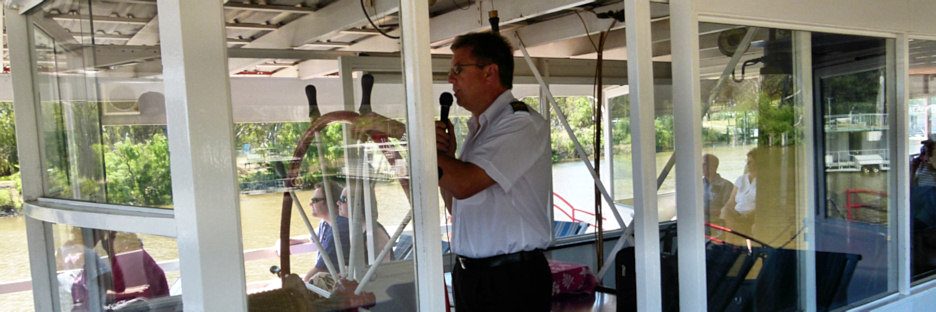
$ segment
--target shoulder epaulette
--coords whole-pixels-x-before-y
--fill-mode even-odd
[[[521,112],[521,111],[525,112],[529,112],[529,106],[523,102],[521,101],[514,101],[510,103],[511,108],[512,108],[514,113]]]

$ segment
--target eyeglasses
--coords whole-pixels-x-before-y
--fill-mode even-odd
[[[325,198],[319,198],[313,197],[312,199],[311,197],[310,205],[315,204],[319,202],[325,201]]]
[[[338,200],[339,202],[343,203],[347,203],[347,197],[345,195],[341,195]]]
[[[463,67],[468,66],[476,66],[480,68],[490,65],[489,63],[475,63],[471,64],[456,64],[450,68],[450,75],[458,75],[463,71]]]

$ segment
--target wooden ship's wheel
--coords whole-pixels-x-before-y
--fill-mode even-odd
[[[285,186],[287,190],[283,194],[280,229],[280,266],[277,273],[282,280],[282,288],[248,296],[249,311],[324,311],[370,305],[375,302],[375,296],[371,293],[361,291],[362,285],[356,281],[346,279],[327,257],[323,257],[333,280],[337,282],[333,291],[326,293],[310,291],[305,284],[296,274],[292,274],[290,264],[290,223],[294,204],[311,232],[312,239],[319,249],[323,250],[318,238],[309,224],[300,204],[294,202],[295,193],[290,190],[303,185],[299,178],[303,161],[310,146],[314,143],[318,144],[320,164],[323,158],[321,141],[317,135],[327,126],[340,123],[350,125],[350,141],[364,142],[372,141],[378,144],[382,153],[392,167],[396,168],[397,162],[404,161],[401,155],[393,148],[390,138],[401,139],[405,131],[405,126],[401,123],[372,112],[370,102],[370,97],[374,81],[372,76],[367,74],[362,77],[362,100],[359,113],[351,111],[336,111],[321,115],[317,103],[315,86],[309,84],[305,89],[309,104],[309,118],[311,123],[298,141],[288,168],[285,173]],[[373,270],[388,252],[412,216],[412,209],[378,257],[376,262],[361,280],[367,280],[373,274]],[[408,175],[396,177],[408,199],[410,195]],[[327,199],[332,218],[337,218],[337,211],[334,207],[335,199]],[[334,194],[333,190],[325,190],[325,194]],[[340,245],[340,239],[336,236],[335,241]],[[325,171],[323,166],[322,175],[325,180]],[[345,265],[343,261],[339,260],[339,266]],[[324,187],[330,188],[327,182]]]

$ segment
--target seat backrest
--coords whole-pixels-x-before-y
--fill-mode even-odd
[[[400,235],[394,244],[393,251],[394,258],[399,260],[403,259],[407,259],[407,256],[411,253],[413,245],[413,237],[410,235],[404,235]]]
[[[588,224],[584,222],[562,221],[553,221],[554,225],[554,232],[556,238],[585,234],[588,228]]]

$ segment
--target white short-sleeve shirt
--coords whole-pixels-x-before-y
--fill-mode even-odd
[[[515,108],[510,105],[515,100],[509,89],[502,94],[479,116],[473,116],[468,122],[470,132],[463,143],[459,159],[482,168],[496,183],[469,198],[453,201],[453,225],[452,248],[457,255],[473,258],[480,258],[523,251],[546,248],[549,242],[550,221],[548,215],[551,178],[551,154],[548,122],[538,113],[530,109]]]
[[[749,178],[749,174],[745,174],[736,179],[735,185],[738,190],[734,200],[736,201],[735,210],[739,213],[746,213],[755,210],[756,194],[756,177],[753,181]]]

